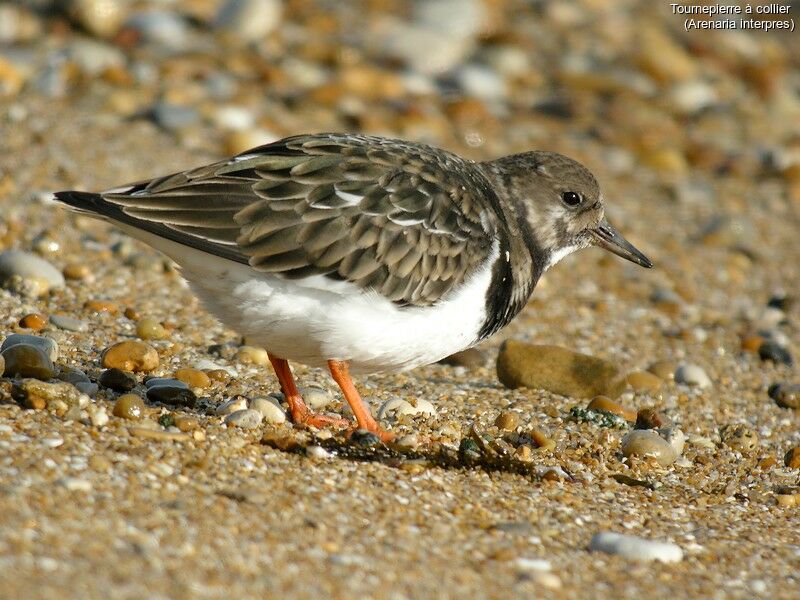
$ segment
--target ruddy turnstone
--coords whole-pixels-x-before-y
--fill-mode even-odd
[[[299,393],[287,360],[328,368],[354,413],[359,427],[389,439],[361,400],[349,373],[411,368],[433,362],[479,342],[508,324],[521,311],[542,274],[569,253],[594,244],[647,268],[652,262],[620,235],[604,217],[604,199],[594,175],[575,160],[552,152],[532,151],[485,162],[472,162],[449,152],[418,143],[360,135],[320,134],[289,137],[210,165],[97,193],[58,191],[56,198],[77,210],[108,221],[174,259],[196,294],[226,325],[266,348],[295,422],[316,426],[344,421],[312,413]]]

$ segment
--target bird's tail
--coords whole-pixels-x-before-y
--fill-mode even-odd
[[[96,217],[100,217],[109,220],[121,220],[120,217],[124,217],[124,213],[116,206],[108,202],[98,193],[75,191],[59,191],[54,194],[56,199],[65,204],[74,211]]]

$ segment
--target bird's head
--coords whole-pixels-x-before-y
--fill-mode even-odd
[[[590,171],[578,162],[558,153],[538,151],[509,156],[492,162],[495,167],[491,170],[509,194],[519,204],[520,216],[528,223],[536,244],[547,256],[545,270],[575,250],[593,245],[598,246],[646,268],[652,267],[652,262],[620,234],[605,218],[605,202],[597,180]]]

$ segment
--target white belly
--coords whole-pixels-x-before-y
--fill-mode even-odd
[[[182,267],[182,274],[209,310],[228,326],[279,357],[321,368],[327,359],[348,360],[354,372],[406,369],[436,361],[473,344],[485,318],[486,290],[491,279],[491,266],[496,256],[496,250],[471,279],[435,306],[401,308],[374,292],[365,292],[349,282],[334,281],[322,276],[295,281],[257,272],[245,265],[222,259],[137,231],[135,235],[165,253]]]

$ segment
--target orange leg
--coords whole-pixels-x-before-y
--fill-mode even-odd
[[[382,441],[386,442],[392,440],[395,436],[391,433],[380,428],[376,420],[374,419],[369,410],[363,402],[349,374],[349,364],[345,361],[328,360],[327,363],[332,377],[339,386],[344,396],[356,418],[359,428],[369,431],[377,435]]]
[[[333,425],[339,427],[347,427],[352,424],[349,420],[316,414],[306,405],[296,386],[292,373],[287,360],[275,357],[272,353],[268,355],[290,409],[292,420],[295,424],[311,426],[319,428],[328,425]]]

